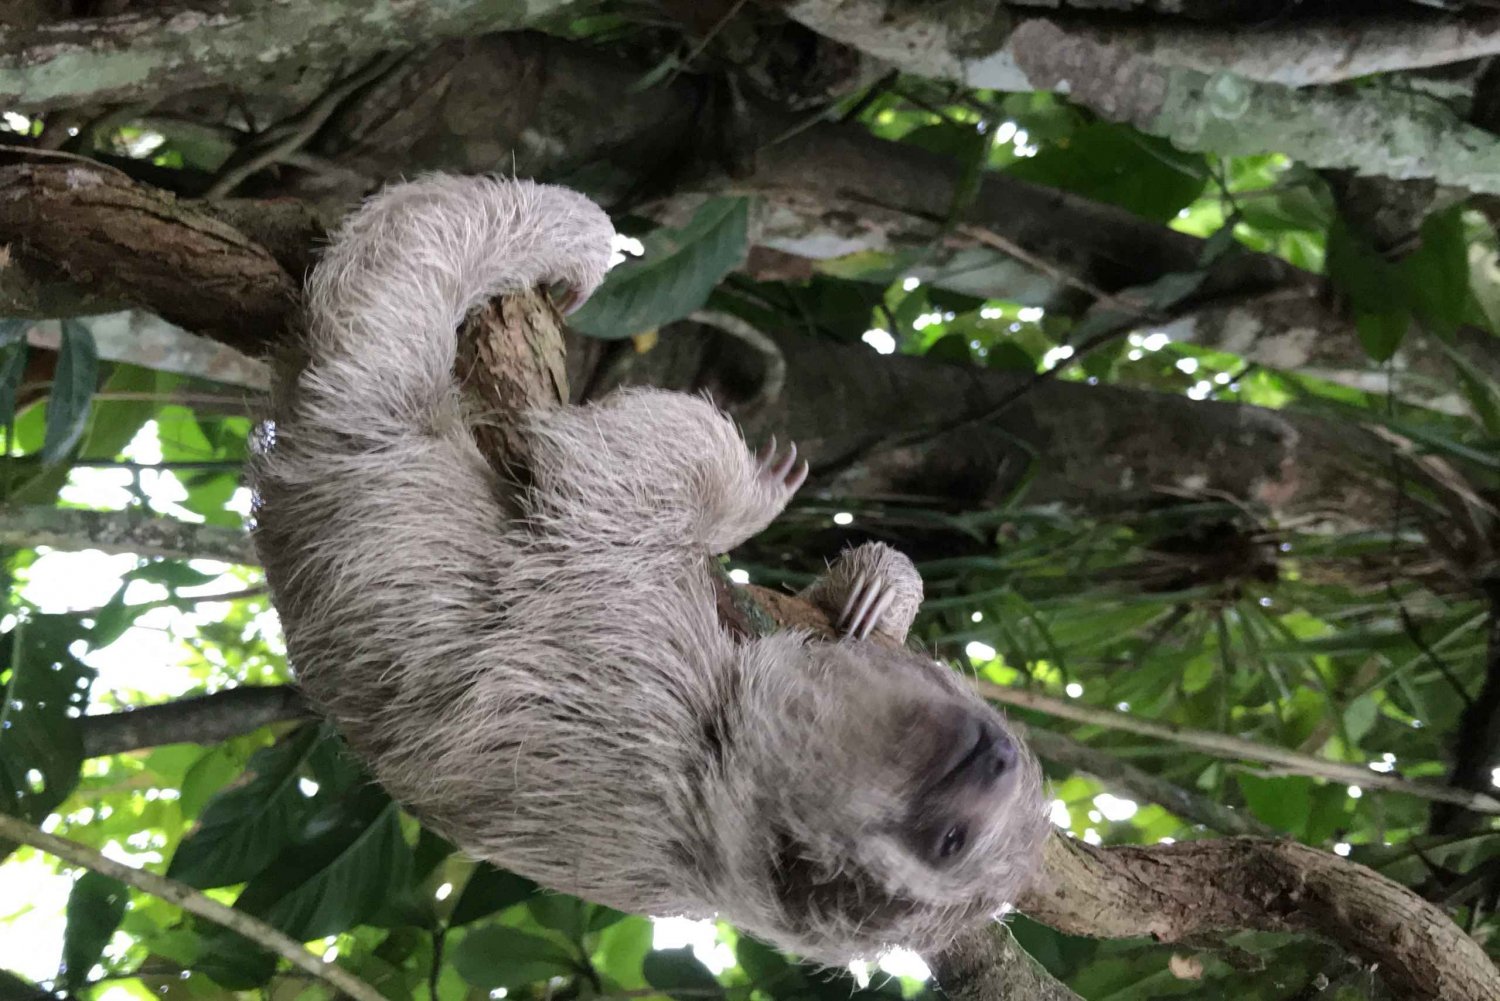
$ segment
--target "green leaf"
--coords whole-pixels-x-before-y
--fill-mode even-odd
[[[623,990],[637,990],[647,987],[642,970],[644,958],[651,951],[654,938],[654,926],[650,920],[637,916],[628,916],[601,931],[593,961],[596,968]]]
[[[1465,236],[1461,204],[1431,215],[1422,224],[1420,246],[1400,263],[1412,309],[1425,328],[1445,340],[1451,340],[1464,320],[1471,298],[1468,258],[1468,242]]]
[[[184,818],[188,819],[197,817],[211,798],[245,770],[244,752],[237,747],[235,742],[226,742],[204,752],[188,769],[180,785],[179,807]]]
[[[1405,309],[1379,313],[1367,312],[1356,314],[1355,321],[1359,339],[1368,356],[1374,361],[1383,362],[1391,358],[1399,347],[1411,325],[1411,315]]]
[[[291,841],[311,806],[299,788],[298,779],[311,753],[326,736],[318,727],[304,727],[290,738],[253,755],[243,780],[212,799],[204,810],[198,828],[181,840],[166,874],[198,888],[224,886],[244,881],[260,873]]]
[[[723,989],[717,979],[695,956],[689,947],[649,952],[643,963],[643,971],[646,981],[654,988],[679,1001],[702,1001],[706,998],[722,996]]]
[[[1344,721],[1348,739],[1357,745],[1372,729],[1379,715],[1379,708],[1373,695],[1364,695],[1349,703],[1344,710]]]
[[[569,977],[578,972],[578,964],[562,946],[548,939],[503,925],[493,924],[471,929],[451,954],[452,964],[466,981],[483,990],[512,989],[558,977]]]
[[[123,576],[123,580],[139,580],[162,585],[174,590],[178,588],[198,586],[214,581],[218,578],[218,574],[200,571],[190,566],[187,562],[172,560],[159,560],[130,571]]]
[[[777,950],[755,938],[742,933],[737,941],[735,951],[738,964],[749,978],[754,986],[778,996],[780,992],[771,989],[772,985],[786,986],[787,982],[783,979],[794,973],[798,974],[796,979],[800,980],[800,972]]]
[[[1029,373],[1035,373],[1037,369],[1037,360],[1021,346],[1011,341],[1001,341],[988,348],[985,362],[987,367],[997,370]]]
[[[137,399],[136,396],[150,396],[163,390],[175,377],[131,365],[117,364],[103,387],[106,393],[128,394],[131,398],[94,400],[92,407],[95,417],[90,423],[78,452],[93,457],[114,457],[125,447],[160,407],[154,399]],[[13,503],[46,505],[54,502],[69,473],[67,464],[43,465],[13,489],[9,498]],[[37,431],[34,442],[24,445],[31,449],[40,449],[46,434],[42,411],[32,408],[21,420],[37,417]],[[24,443],[21,427],[18,421],[17,438]]]
[[[1254,815],[1281,833],[1296,834],[1302,832],[1307,825],[1312,807],[1313,781],[1307,778],[1298,776],[1267,778],[1246,773],[1238,773],[1236,779],[1247,804]]]
[[[1114,204],[1150,219],[1165,222],[1191,203],[1203,189],[1207,176],[1202,155],[1179,151],[1167,141],[1142,134],[1126,126],[1094,121],[1074,128],[1071,135],[1043,144],[1035,156],[1015,161],[1004,171],[1014,176]]]
[[[76,320],[62,320],[58,362],[46,408],[46,433],[42,453],[45,462],[56,462],[65,456],[78,441],[87,425],[92,398],[98,378],[98,363],[97,350],[91,331]]]
[[[65,991],[75,991],[86,982],[90,971],[98,961],[124,915],[129,896],[127,888],[116,879],[91,871],[81,876],[74,884],[68,897],[61,963],[59,971],[59,987]]]
[[[270,866],[248,884],[236,902],[236,908],[257,915],[294,938],[304,941],[344,932],[378,914],[389,900],[397,900],[411,888],[412,854],[401,829],[398,808],[377,786],[363,787],[351,803],[336,803],[326,815],[332,823],[325,830],[315,817],[308,825],[314,836],[287,847]]]
[[[551,892],[534,895],[528,901],[528,909],[532,917],[540,926],[560,932],[568,939],[576,942],[581,939],[585,926],[587,904],[575,897]]]
[[[83,756],[76,716],[83,711],[95,672],[70,652],[83,637],[83,627],[76,616],[35,614],[0,636],[0,679],[5,680],[0,700],[0,810],[39,822],[67,797],[77,782]]]
[[[701,206],[686,226],[679,230],[658,229],[644,240],[645,258],[617,266],[584,307],[570,318],[570,326],[589,336],[611,339],[627,337],[679,320],[703,306],[719,281],[743,259],[748,243],[749,200],[745,198],[713,198]]]
[[[933,361],[966,366],[973,364],[973,357],[968,338],[960,334],[949,334],[942,337],[931,345],[925,353],[925,357]]]
[[[487,863],[481,863],[473,872],[454,906],[449,919],[451,925],[460,926],[505,909],[530,898],[539,891],[537,885],[529,879],[495,867]]]

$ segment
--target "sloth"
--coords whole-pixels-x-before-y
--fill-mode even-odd
[[[541,286],[566,290],[565,305],[581,304],[607,271],[613,227],[598,206],[570,190],[523,181],[437,176],[386,188],[345,221],[309,278],[295,362],[283,368],[250,472],[257,501],[255,534],[300,686],[398,802],[464,851],[557,890],[630,912],[722,918],[783,949],[827,965],[874,957],[891,946],[938,950],[966,926],[1003,913],[1036,873],[1047,824],[1038,765],[1004,720],[954,671],[902,645],[922,597],[922,581],[908,558],[879,543],[848,550],[804,594],[840,626],[835,640],[791,630],[749,640],[730,634],[716,611],[712,558],[749,539],[776,518],[808,473],[792,448],[751,451],[731,420],[703,397],[653,390],[624,391],[591,405],[542,408],[516,416],[527,447],[527,476],[498,474],[483,457],[455,379],[456,329],[468,311],[497,295]]]

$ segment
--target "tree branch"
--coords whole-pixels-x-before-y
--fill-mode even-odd
[[[1097,847],[1056,835],[1048,842],[1044,880],[1018,904],[1025,914],[1062,932],[1101,938],[1132,938],[1147,935],[1167,943],[1246,930],[1311,933],[1335,942],[1379,970],[1398,997],[1436,1001],[1489,1001],[1500,996],[1500,974],[1482,948],[1443,912],[1408,889],[1363,866],[1295,842],[1240,838],[1199,841],[1149,847]]]
[[[177,559],[203,558],[243,565],[259,563],[245,532],[217,526],[194,524],[132,511],[97,511],[36,507],[0,506],[0,546],[21,547],[47,546],[65,550],[96,549],[106,553],[132,553],[144,556]]]
[[[278,332],[296,300],[297,284],[266,248],[235,228],[159,190],[147,188],[111,168],[75,163],[49,163],[0,166],[0,244],[23,245],[27,253],[104,299],[147,306],[167,320],[252,353]],[[0,268],[0,310],[7,306],[3,280],[6,269]]]
[[[342,59],[367,56],[390,47],[413,47],[451,37],[522,26],[565,11],[573,0],[536,0],[520,5],[474,0],[389,0],[373,7],[364,0],[262,0],[250,3],[220,1],[186,7],[146,8],[111,17],[64,21],[0,33],[0,104],[25,111],[161,97],[230,80],[255,81],[283,66],[330,66]],[[191,35],[191,52],[182,39]]]
[[[1482,813],[1500,814],[1500,801],[1491,795],[1433,783],[1419,782],[1371,770],[1362,766],[1329,760],[1212,731],[1194,730],[1107,709],[1100,709],[1026,690],[979,681],[978,689],[986,699],[1085,724],[1136,734],[1187,747],[1217,757],[1257,762],[1271,766],[1278,771],[1404,794],[1435,802],[1457,804]]]
[[[967,932],[931,960],[931,970],[949,1001],[1081,1001],[1078,995],[1053,977],[1019,946],[1007,926],[1000,921]]]
[[[176,373],[263,392],[270,385],[267,365],[226,345],[182,329],[153,314],[133,310],[109,314],[74,318],[92,335],[100,359],[124,362],[156,370]],[[31,345],[57,351],[61,338],[60,323],[55,320],[39,320],[30,327],[26,337]]]
[[[1116,121],[1127,121],[1146,132],[1171,139],[1179,148],[1247,156],[1274,148],[1312,166],[1353,168],[1362,173],[1404,178],[1427,177],[1475,192],[1500,192],[1500,139],[1461,120],[1436,99],[1395,89],[1307,90],[1260,80],[1295,77],[1290,57],[1303,56],[1301,84],[1319,76],[1340,77],[1340,59],[1359,53],[1365,38],[1355,29],[1287,24],[1282,34],[1240,31],[1213,37],[1206,28],[1177,38],[1124,35],[1119,25],[1081,30],[1065,19],[1027,18],[1010,27],[968,4],[913,8],[887,0],[800,0],[788,12],[811,29],[890,62],[910,73],[982,87],[1022,91],[1065,91],[1070,99]],[[1433,44],[1426,51],[1399,33],[1409,19],[1386,23],[1354,65],[1390,68],[1404,57],[1425,66],[1453,51],[1500,51],[1500,21],[1491,16],[1473,31],[1456,30],[1434,38],[1429,20],[1418,37]],[[1266,69],[1258,69],[1257,39],[1282,48]],[[1323,74],[1307,73],[1306,65],[1328,66]],[[1244,57],[1227,61],[1224,54],[1239,49]]]
[[[93,757],[124,753],[174,743],[216,744],[275,723],[297,721],[311,717],[314,713],[294,686],[243,686],[210,694],[112,713],[84,716],[78,721],[84,757]]]
[[[65,861],[105,875],[175,905],[192,914],[231,930],[283,958],[333,989],[359,1001],[385,1001],[384,997],[367,983],[337,964],[325,962],[296,941],[257,918],[219,903],[183,883],[120,863],[76,842],[49,834],[17,818],[0,813],[0,837],[36,848]]]
[[[1223,834],[1271,837],[1279,833],[1247,812],[1234,810],[1197,793],[1147,772],[1104,751],[1074,740],[1054,731],[1025,726],[1024,734],[1031,747],[1044,760],[1084,772],[1137,799],[1157,804],[1185,820],[1196,823]]]
[[[1452,742],[1453,762],[1448,778],[1449,784],[1457,790],[1479,791],[1494,788],[1492,773],[1500,764],[1500,579],[1492,579],[1484,583],[1489,606],[1488,632],[1485,676],[1478,695],[1464,710]],[[1473,818],[1465,810],[1440,805],[1432,810],[1431,828],[1434,833],[1449,833],[1471,822]]]

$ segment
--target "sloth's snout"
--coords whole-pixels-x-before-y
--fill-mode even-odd
[[[1015,768],[1018,752],[1015,743],[1001,725],[987,714],[969,712],[965,714],[956,729],[936,786],[990,786]]]
[[[1009,772],[1016,764],[1017,752],[1014,742],[1002,728],[991,721],[982,722],[971,765],[974,777],[986,782],[993,782]]]

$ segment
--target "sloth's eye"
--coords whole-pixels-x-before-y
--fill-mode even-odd
[[[952,858],[962,851],[966,843],[966,828],[960,824],[948,829],[943,836],[938,852],[939,858],[944,859]]]

